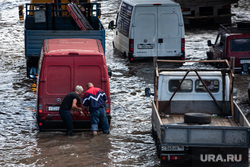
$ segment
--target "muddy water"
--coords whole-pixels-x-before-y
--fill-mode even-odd
[[[93,138],[89,132],[80,132],[72,137],[65,137],[63,132],[39,132],[36,125],[34,108],[35,109],[36,96],[30,88],[33,81],[26,78],[26,74],[24,54],[24,39],[23,22],[18,21],[18,17],[17,6],[29,1],[15,0],[1,0],[0,11],[2,16],[0,23],[0,36],[1,40],[0,47],[0,166],[101,166],[159,166],[159,161],[157,158],[154,142],[150,134],[151,126],[150,118],[151,110],[150,102],[153,98],[145,98],[144,93],[145,87],[153,88],[153,84],[152,62],[146,62],[129,64],[126,60],[113,51],[112,46],[113,32],[110,30],[106,30],[106,48],[107,64],[113,69],[113,75],[110,81],[111,87],[112,113],[111,134],[107,136],[103,134]],[[186,31],[186,53],[188,59],[205,59],[207,50],[206,41],[209,39],[215,40],[217,30],[201,29],[190,29]],[[117,10],[120,0],[100,1],[102,5],[102,17],[101,19],[106,29],[110,20],[115,20]],[[236,85],[239,89],[239,94],[237,102],[243,107],[247,115],[248,109],[246,87],[250,80],[248,76],[237,75]],[[249,17],[249,0],[242,0],[239,8],[234,9],[236,15],[232,20],[243,20]]]

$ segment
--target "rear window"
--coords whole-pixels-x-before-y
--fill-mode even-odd
[[[246,52],[250,51],[250,39],[248,38],[243,38],[241,39],[232,39],[230,42],[230,51],[233,52]]]
[[[193,83],[192,80],[184,80],[181,85],[177,92],[192,92],[192,87]],[[182,80],[170,80],[169,83],[169,90],[170,92],[174,92],[178,87],[178,86],[181,81]]]
[[[206,85],[211,92],[218,92],[219,90],[219,81],[217,80],[204,80],[206,79],[203,80]],[[195,83],[195,91],[198,92],[207,92],[206,89],[200,80],[196,80]]]

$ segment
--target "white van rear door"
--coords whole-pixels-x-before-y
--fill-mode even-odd
[[[135,15],[134,21],[132,25],[132,31],[134,35],[134,56],[137,57],[153,57],[151,56],[168,57],[181,56],[181,46],[182,30],[183,26],[180,25],[181,21],[179,16],[180,14],[180,8],[171,6],[172,7],[164,6],[137,6],[134,12],[134,17]]]
[[[171,56],[181,56],[181,27],[179,24],[179,15],[177,14],[181,14],[179,10],[179,9],[180,8],[159,6],[158,9],[158,27],[157,25],[158,31],[158,57],[162,56],[166,57]]]
[[[157,56],[157,10],[157,6],[153,7],[144,7],[138,6],[135,8],[134,15],[134,23],[132,24],[132,28],[134,36],[134,56],[137,57],[148,57]]]

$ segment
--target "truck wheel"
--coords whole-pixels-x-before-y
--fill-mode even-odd
[[[206,52],[207,56],[207,60],[213,60],[213,53],[211,52]]]
[[[210,124],[211,122],[211,116],[210,114],[200,113],[186,113],[184,116],[184,122],[186,123],[190,123],[205,124]]]
[[[127,55],[126,57],[126,52],[123,53],[123,58],[126,59]]]

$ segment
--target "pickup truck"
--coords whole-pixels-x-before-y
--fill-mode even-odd
[[[189,24],[193,24],[197,23],[200,24],[203,22],[207,23],[208,22],[215,23],[213,24],[224,23],[231,23],[231,18],[234,14],[231,13],[231,7],[232,5],[236,7],[238,6],[238,0],[188,0],[172,0],[175,2],[179,3],[182,9],[183,14],[184,22],[187,26]]]
[[[208,40],[207,43],[209,47],[209,51],[207,53],[207,59],[210,60],[216,60],[225,59],[230,60],[231,57],[235,57],[235,68],[233,68],[237,71],[241,71],[241,70],[246,73],[248,73],[248,66],[250,63],[250,22],[244,21],[232,25],[230,24],[221,24],[216,38],[215,42],[212,44],[211,40]],[[221,66],[221,64],[219,63],[215,63],[216,66]]]
[[[38,68],[38,64],[42,46],[44,39],[69,38],[80,38],[97,39],[101,41],[102,46],[105,52],[105,30],[99,18],[100,14],[100,5],[97,3],[81,3],[77,5],[70,3],[27,3],[26,6],[25,31],[25,55],[27,67],[27,77],[33,78],[37,78]],[[82,23],[87,20],[91,27],[88,29],[84,29]]]
[[[217,62],[225,63],[228,67],[217,69],[203,69],[191,68],[187,69],[183,68],[179,69],[161,68],[159,63],[169,64],[172,62],[178,63],[183,62],[199,62],[208,63],[212,61],[206,60],[200,61],[154,60],[155,71],[154,98],[152,102],[152,132],[156,145],[157,154],[162,164],[169,163],[185,163],[185,165],[198,166],[215,165],[222,166],[237,165],[248,166],[248,149],[250,146],[250,124],[241,110],[233,99],[233,81],[234,75],[232,67],[227,60],[218,60]],[[152,95],[149,88],[145,88],[146,97]],[[235,62],[232,58],[231,63]]]

